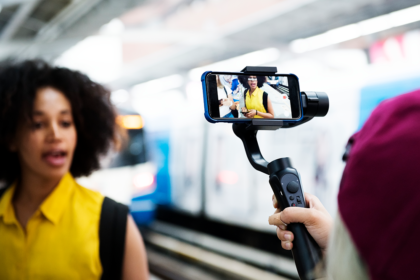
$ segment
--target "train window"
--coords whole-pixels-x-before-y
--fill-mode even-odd
[[[143,129],[127,129],[128,137],[128,142],[121,151],[112,155],[111,156],[109,164],[107,167],[112,168],[118,167],[129,166],[144,163],[147,161],[146,152]]]

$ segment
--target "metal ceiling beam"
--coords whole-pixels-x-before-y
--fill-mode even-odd
[[[112,18],[117,17],[136,6],[140,5],[144,0],[121,0],[117,1],[113,0],[73,0],[71,3],[38,32],[34,40],[24,49],[12,55],[17,56],[21,58],[26,57],[42,57],[51,61],[67,49],[72,46],[78,41],[82,40],[86,37],[97,31],[102,25],[110,21]],[[65,42],[67,38],[72,38],[66,48],[60,48],[57,53],[57,50],[49,47],[46,50],[37,48],[44,43],[59,41]]]
[[[81,18],[91,11],[101,0],[80,0],[78,1],[72,1],[63,11],[58,14],[44,27],[39,31],[35,39],[36,42],[43,41],[52,41],[62,34],[62,32]]]
[[[4,7],[13,6],[13,5],[22,4],[30,1],[32,0],[3,0],[1,1],[0,2],[0,6]]]
[[[0,36],[0,42],[4,42],[11,39],[16,33],[18,30],[38,4],[40,0],[34,0],[21,4],[20,6],[12,18],[4,29]]]
[[[34,39],[24,47],[19,49],[13,53],[9,54],[9,56],[30,58],[37,57],[42,57],[48,60],[52,60],[71,46],[84,38],[82,37],[72,38],[71,40],[59,39],[58,38],[64,31],[91,11],[95,7],[103,0],[74,0],[60,12],[47,24],[39,31]],[[61,47],[51,47],[53,46],[57,46],[56,41],[65,42],[69,42],[65,48],[62,44],[57,44]],[[41,48],[40,46],[45,46]]]

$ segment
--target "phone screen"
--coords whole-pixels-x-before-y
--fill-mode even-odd
[[[283,75],[279,74],[268,76],[251,74],[217,73],[212,72],[206,76],[207,93],[209,114],[214,119],[229,119],[234,118],[243,120],[256,118],[265,119],[298,119],[301,117],[300,92],[298,80],[296,76],[292,75]]]

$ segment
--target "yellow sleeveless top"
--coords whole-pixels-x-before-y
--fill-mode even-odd
[[[59,184],[45,200],[28,222],[25,231],[16,218],[12,203],[12,199],[16,185],[11,186],[3,195],[0,201],[0,279],[100,279],[102,272],[99,251],[99,226],[102,203],[104,198],[100,193],[89,190],[77,184],[71,174],[67,173],[61,180]]]
[[[250,110],[254,109],[258,111],[258,112],[267,113],[267,112],[264,107],[263,102],[263,95],[264,91],[258,87],[254,90],[254,91],[250,97],[250,95],[249,89],[246,93],[246,98],[245,100],[247,109]],[[254,118],[262,118],[261,116],[255,115]]]

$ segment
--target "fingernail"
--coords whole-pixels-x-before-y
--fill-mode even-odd
[[[284,238],[287,240],[291,240],[291,235],[289,234],[284,234]]]
[[[291,243],[290,242],[286,242],[285,245],[285,246],[287,249],[291,249]]]
[[[280,225],[279,228],[283,230],[286,230],[286,226],[284,225]]]

